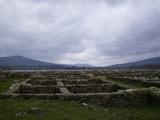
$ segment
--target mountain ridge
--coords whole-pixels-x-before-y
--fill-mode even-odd
[[[45,62],[29,58],[21,56],[8,56],[6,57],[0,57],[0,67],[1,69],[5,69],[26,70],[31,70],[35,69],[38,70],[55,69],[90,69],[95,68],[114,69],[156,69],[160,69],[160,57],[158,57],[150,58],[138,61],[125,63],[123,64],[117,64],[109,66],[96,67],[86,64],[58,64]]]
[[[44,62],[37,60],[25,57],[21,56],[9,56],[5,57],[0,57],[0,65],[48,65],[53,63]]]
[[[70,64],[58,64],[45,62],[29,58],[22,56],[8,56],[6,57],[0,57],[0,68],[5,69],[10,69],[21,70],[19,69],[26,70],[31,70],[35,69],[39,70],[40,68],[40,70],[45,69],[76,69],[85,68],[87,67],[83,66],[72,64],[74,65]]]
[[[140,68],[144,69],[142,68],[146,69],[144,68],[148,69],[155,68],[160,68],[160,57],[152,57],[154,58],[150,58],[137,61],[133,62],[130,62],[122,64],[117,64],[106,67],[109,68],[114,68],[112,69],[116,68],[119,69],[117,68],[124,69],[129,69],[134,68],[135,69]]]

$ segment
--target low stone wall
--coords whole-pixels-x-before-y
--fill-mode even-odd
[[[139,79],[132,79],[128,78],[116,77],[108,77],[108,79],[112,79],[117,80],[115,79],[127,82],[130,82],[138,84],[142,84],[144,86],[149,87],[153,86],[158,87],[160,87],[160,82],[151,81],[147,81]]]
[[[91,93],[87,94],[75,94],[66,96],[62,95],[58,96],[55,96],[55,98],[58,97],[58,99],[63,100],[69,100],[78,101],[84,103],[91,103],[103,106],[116,106],[120,107],[133,106],[147,106],[151,105],[152,101],[148,101],[150,100],[150,90],[149,90],[143,89],[145,90],[140,90],[126,91],[122,91],[120,92],[99,94],[100,93],[94,94],[96,93],[92,94]],[[41,96],[42,98],[44,97],[45,99],[45,96]],[[51,98],[53,97],[51,96],[47,96]]]
[[[77,85],[84,84],[101,84],[112,83],[108,81],[96,80],[86,80],[88,79],[84,80],[86,79],[82,80],[84,79],[80,79],[78,80],[62,80],[63,83],[67,85],[68,84],[73,84]]]
[[[18,89],[15,93],[19,93],[19,94],[23,93],[21,94],[26,93],[34,93],[32,94],[36,93],[40,94],[41,93],[47,94],[48,93],[52,93],[52,94],[56,93],[60,93],[60,89],[58,87],[54,86],[39,86],[25,85],[20,85]]]
[[[31,74],[33,73],[29,72],[7,72],[5,73],[7,77],[12,78],[16,78],[20,77],[23,78],[27,78],[31,77]]]
[[[124,90],[125,88],[118,85],[110,84],[91,84],[87,85],[75,85],[67,86],[67,88],[70,92],[75,93],[104,93],[111,92],[115,92],[119,90]]]
[[[31,80],[27,82],[28,84],[35,85],[56,85],[58,83],[56,81],[52,80],[44,79],[46,80]]]
[[[6,75],[4,71],[0,70],[0,80],[5,80],[6,79]]]
[[[0,80],[5,80],[6,79],[6,75],[0,75]]]
[[[77,101],[83,103],[91,103],[99,105],[106,107],[109,106],[114,107],[112,106],[119,107],[131,107],[150,106],[160,106],[160,90],[156,89],[157,90],[150,88],[149,89],[145,88],[147,89],[142,89],[126,90],[122,90],[118,92],[110,93],[97,93],[79,94],[31,94],[5,94],[1,95],[1,98],[11,98],[9,97],[15,98],[19,98],[17,97],[28,99],[32,98],[51,99],[55,99],[69,101]]]

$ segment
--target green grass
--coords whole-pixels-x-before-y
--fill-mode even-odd
[[[107,78],[107,77],[105,78],[115,83],[120,84],[121,84],[127,87],[135,89],[133,88],[145,88],[152,87],[152,85],[138,82],[134,81],[130,79],[122,78],[113,78],[111,77]]]
[[[29,100],[21,99],[1,99],[0,102],[0,120],[160,120],[160,108],[156,107],[152,108],[144,108],[146,107],[140,108],[104,108],[97,106],[90,105],[86,106],[82,106],[81,104],[74,102],[69,102],[50,100],[45,100],[33,99]]]
[[[20,81],[24,80],[24,78],[16,77],[12,78],[6,78],[5,80],[1,80],[0,83],[0,93],[4,92],[9,89],[9,87],[13,84],[14,80],[16,80]]]

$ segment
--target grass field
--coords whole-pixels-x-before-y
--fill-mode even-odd
[[[90,105],[86,106],[82,106],[81,104],[74,102],[68,102],[60,101],[48,100],[30,99],[32,100],[16,99],[3,99],[1,100],[0,101],[0,120],[160,120],[160,108],[155,108],[157,107],[151,108],[104,108],[96,106]]]
[[[147,107],[135,108],[117,108],[113,107],[105,108],[99,106],[91,105],[84,106],[81,104],[76,102],[70,101],[63,101],[32,99],[28,100],[24,99],[20,99],[16,98],[18,99],[0,99],[0,120],[160,120],[160,108],[156,107],[152,107],[148,108]],[[2,92],[6,91],[13,82],[16,79],[22,80],[22,78],[9,78],[8,79],[4,81],[0,81],[0,92]]]

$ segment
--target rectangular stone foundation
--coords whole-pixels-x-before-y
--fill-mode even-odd
[[[92,103],[104,106],[142,106],[151,105],[156,101],[160,101],[160,94],[159,89],[146,88],[144,89],[132,89],[132,90],[117,84],[113,84],[111,81],[99,79],[95,79],[93,75],[89,72],[89,75],[86,71],[85,75],[84,72],[79,72],[68,71],[58,72],[52,71],[54,72],[42,72],[38,74],[34,75],[29,79],[28,79],[21,83],[14,83],[6,93],[2,94],[1,95],[0,97],[4,97],[6,98],[10,97],[17,98],[17,97],[31,99],[29,98],[37,97],[35,98],[50,99],[68,100],[75,101],[88,103]]]

